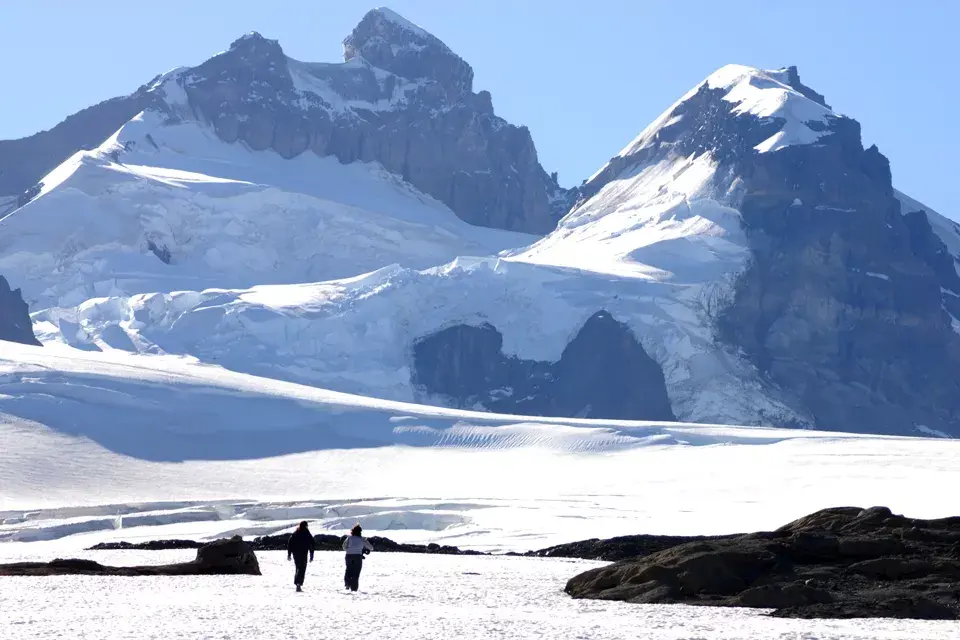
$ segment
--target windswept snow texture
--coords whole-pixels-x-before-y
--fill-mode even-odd
[[[375,164],[341,165],[337,160],[306,154],[287,160],[272,152],[252,152],[240,144],[226,145],[204,126],[193,121],[164,125],[161,114],[146,110],[97,149],[75,155],[45,178],[42,195],[0,221],[0,269],[34,309],[76,305],[92,297],[224,287],[247,287],[257,284],[310,282],[352,276],[395,263],[416,268],[435,266],[460,255],[486,255],[532,242],[533,236],[472,226],[459,220],[446,206],[416,190]]]
[[[7,638],[69,638],[79,640],[100,640],[106,631],[117,640],[168,640],[197,637],[273,640],[313,640],[329,638],[434,639],[565,638],[664,640],[744,640],[750,638],[824,640],[944,640],[955,637],[956,622],[903,620],[795,620],[764,617],[764,610],[753,610],[572,600],[561,591],[568,577],[598,565],[594,562],[551,559],[419,556],[400,554],[372,555],[365,564],[359,594],[344,593],[340,588],[343,568],[341,553],[319,553],[309,568],[303,594],[292,593],[292,568],[280,551],[258,554],[263,576],[158,577],[121,579],[101,577],[6,578],[0,585],[0,597],[6,607],[0,621],[0,636]],[[79,555],[107,564],[178,562],[192,557],[193,552],[88,552]]]
[[[249,376],[175,357],[83,353],[54,346],[42,348],[3,343],[0,358],[0,540],[26,542],[74,538],[85,546],[106,539],[208,538],[231,533],[255,535],[283,530],[308,517],[318,528],[337,531],[359,519],[368,529],[413,542],[443,542],[469,548],[522,551],[578,539],[643,532],[689,534],[769,529],[826,505],[883,504],[918,517],[954,516],[959,506],[929,487],[956,486],[960,479],[960,441],[866,436],[785,429],[537,418],[467,412],[371,399]]]

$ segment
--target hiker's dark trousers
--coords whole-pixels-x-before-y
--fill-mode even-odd
[[[363,558],[363,554],[348,554],[346,557],[346,568],[344,580],[345,587],[353,591],[357,591],[359,587],[359,578],[362,570]]]
[[[308,561],[308,555],[299,556],[301,555],[294,555],[295,571],[295,575],[294,584],[297,586],[302,586],[304,582]]]

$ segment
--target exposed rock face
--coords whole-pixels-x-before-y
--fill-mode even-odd
[[[677,603],[722,606],[741,606],[776,609],[773,616],[815,618],[885,617],[935,619],[960,619],[960,517],[937,520],[920,520],[894,515],[884,507],[865,509],[847,507],[823,510],[784,526],[776,531],[689,543],[580,574],[569,581],[565,591],[575,597],[626,601],[633,603]]]
[[[833,132],[822,144],[792,147],[770,154],[751,154],[740,167],[744,178],[741,210],[754,257],[751,266],[738,282],[734,299],[719,322],[720,335],[743,351],[773,382],[794,395],[822,429],[902,433],[920,425],[960,436],[960,340],[948,310],[960,291],[960,280],[946,249],[921,211],[904,217],[892,190],[889,164],[876,148],[862,149],[857,122],[845,119],[834,122]]]
[[[40,345],[33,332],[31,320],[29,315],[28,306],[24,301],[19,289],[12,290],[4,277],[0,275],[0,341],[16,342],[31,345]]]
[[[738,279],[732,298],[714,318],[719,338],[749,359],[778,395],[782,392],[794,409],[820,429],[881,433],[914,433],[918,426],[960,436],[960,336],[953,327],[960,311],[960,278],[946,246],[933,230],[924,212],[902,211],[893,189],[889,162],[875,147],[863,149],[858,122],[816,107],[808,110],[823,116],[805,123],[809,134],[820,135],[814,144],[770,145],[783,131],[785,118],[757,116],[748,109],[732,109],[727,90],[706,83],[669,113],[664,125],[619,156],[579,191],[588,198],[626,171],[671,156],[687,157],[709,154],[718,165],[710,196],[740,211],[752,261]],[[795,67],[772,74],[818,105],[827,105],[823,97],[801,83]],[[772,80],[757,77],[755,90]]]
[[[418,341],[414,348],[413,382],[425,392],[443,396],[460,407],[480,406],[493,412],[588,418],[674,420],[661,367],[645,351],[628,327],[612,318],[608,312],[600,311],[589,318],[555,363],[526,360],[503,354],[502,335],[491,325],[450,327]]]
[[[47,563],[33,562],[0,565],[0,576],[91,575],[137,576],[160,575],[261,575],[259,564],[251,544],[243,541],[238,535],[230,539],[222,539],[199,547],[196,559],[190,562],[166,565],[149,566],[117,567],[106,566],[90,560],[70,559],[58,559]]]
[[[525,555],[537,557],[575,558],[615,562],[647,556],[673,547],[692,542],[714,541],[734,538],[740,535],[720,536],[675,536],[639,534],[640,535],[620,536],[608,539],[592,539],[563,544],[531,552]]]
[[[229,143],[242,142],[255,150],[272,150],[288,159],[307,152],[336,157],[342,162],[377,162],[425,193],[447,204],[460,218],[475,225],[547,234],[569,207],[570,197],[541,166],[528,128],[511,125],[495,115],[489,92],[473,93],[473,69],[441,41],[387,9],[370,10],[344,42],[344,64],[304,63],[286,57],[278,43],[253,32],[235,41],[227,51],[194,68],[177,71],[130,96],[98,105],[71,117],[56,129],[21,140],[0,142],[0,194],[18,194],[40,180],[43,175],[79,149],[96,146],[147,106],[163,113],[171,121],[196,118],[211,124],[219,138]]]

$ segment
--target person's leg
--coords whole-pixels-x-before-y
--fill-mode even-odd
[[[345,558],[346,567],[345,565],[344,584],[345,588],[349,589],[351,585],[351,562],[350,560],[351,556],[347,555]]]
[[[362,565],[362,557],[359,555],[349,555],[347,558],[347,587],[353,591],[358,591],[358,584],[360,569]]]
[[[307,563],[307,558],[301,558],[297,557],[295,560],[296,569],[295,578],[295,585],[299,587],[303,585],[305,579],[305,575]]]
[[[354,588],[354,592],[359,589],[359,583],[360,575],[362,570],[363,562],[363,555],[358,555],[357,557],[353,588]]]

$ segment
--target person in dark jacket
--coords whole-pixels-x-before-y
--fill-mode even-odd
[[[344,580],[346,589],[356,592],[359,587],[359,577],[362,570],[363,559],[365,555],[373,551],[373,547],[367,540],[362,537],[362,528],[358,523],[351,531],[351,535],[346,537],[343,543],[342,547],[346,554],[346,568]]]
[[[308,522],[302,521],[299,525],[298,529],[293,533],[289,539],[287,548],[288,556],[288,561],[292,558],[295,564],[295,575],[294,582],[297,592],[301,592],[304,581],[308,560],[312,562],[314,558],[315,546],[315,542],[313,537],[308,528]]]

